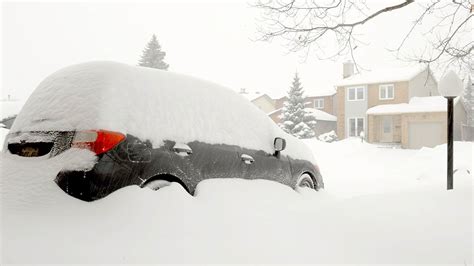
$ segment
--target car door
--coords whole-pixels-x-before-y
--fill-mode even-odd
[[[240,161],[238,156],[237,147],[233,145],[219,144],[210,144],[199,142],[192,142],[188,144],[192,151],[189,157],[194,168],[201,173],[201,179],[220,178],[240,178],[241,176]]]
[[[241,149],[240,154],[240,158],[242,169],[243,178],[252,179],[266,179],[275,181],[287,184],[291,178],[291,170],[288,158],[280,154],[279,155],[271,154],[262,150]]]

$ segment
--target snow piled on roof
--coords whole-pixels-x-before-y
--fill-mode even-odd
[[[395,104],[379,105],[371,108],[367,110],[367,115],[374,114],[378,115],[383,114],[395,114],[408,113],[431,112],[446,112],[447,108],[447,104],[445,98],[441,96],[433,96],[429,97],[413,97],[409,103]]]
[[[11,132],[43,130],[72,131],[76,130],[103,129],[117,131],[151,141],[155,147],[161,146],[166,139],[184,143],[199,141],[211,144],[229,144],[251,149],[263,150],[269,153],[274,153],[273,141],[275,137],[284,137],[288,143],[287,148],[283,153],[295,158],[304,159],[314,162],[312,154],[304,144],[284,132],[268,117],[262,114],[261,110],[232,90],[210,82],[172,72],[111,62],[90,62],[67,67],[54,73],[41,82],[26,103],[12,127]]]
[[[335,116],[320,110],[313,108],[305,108],[305,112],[306,111],[317,120],[328,121],[337,121],[337,117]]]
[[[379,69],[361,73],[340,80],[336,82],[336,86],[341,86],[360,85],[376,83],[394,82],[401,81],[406,81],[410,80],[422,72],[427,68],[421,65],[417,65],[415,66],[406,67],[400,68],[395,68]]]
[[[18,114],[23,106],[25,102],[21,100],[0,100],[0,120],[2,120],[6,118],[11,117]]]
[[[304,96],[307,97],[316,97],[331,96],[335,94],[336,94],[336,92],[335,88],[331,87],[326,87],[328,88],[321,88],[309,89],[305,90],[305,92]]]

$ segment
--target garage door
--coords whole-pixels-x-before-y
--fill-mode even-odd
[[[441,144],[446,143],[446,139],[443,139],[443,131],[446,130],[441,122],[413,122],[409,124],[409,129],[408,144],[409,148],[413,149],[417,149],[423,147],[433,147]]]

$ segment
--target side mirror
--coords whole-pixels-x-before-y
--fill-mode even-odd
[[[274,148],[276,152],[278,152],[284,150],[286,147],[286,140],[282,138],[277,137],[277,138],[274,139]]]

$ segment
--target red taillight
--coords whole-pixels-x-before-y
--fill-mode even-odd
[[[72,147],[79,148],[89,149],[97,154],[100,154],[108,151],[114,147],[124,139],[125,139],[125,135],[121,133],[103,130],[91,130],[87,131],[77,131],[72,143]]]

